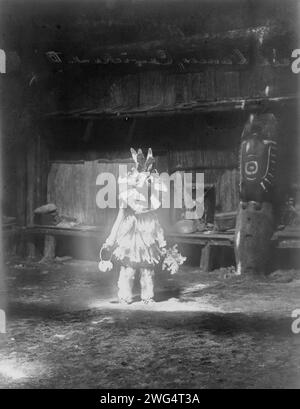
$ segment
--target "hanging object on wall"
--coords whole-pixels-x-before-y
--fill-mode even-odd
[[[275,116],[271,113],[261,113],[257,114],[251,114],[243,130],[240,154],[240,200],[237,217],[235,239],[235,250],[237,269],[237,274],[264,274],[268,272],[269,260],[271,248],[271,239],[274,229],[273,194],[276,178],[275,179],[277,156],[277,143],[278,125]]]

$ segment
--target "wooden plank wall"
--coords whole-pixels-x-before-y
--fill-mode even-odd
[[[197,167],[205,169],[219,169],[217,168],[226,169],[230,169],[238,166],[238,159],[236,151],[212,149],[208,149],[202,150],[196,149],[198,150],[174,150],[170,151],[170,166],[173,170],[179,164],[183,167],[187,168],[192,167]]]
[[[34,220],[34,209],[46,203],[47,195],[47,186],[48,164],[48,157],[49,153],[46,141],[41,135],[40,131],[37,127],[33,126],[30,129],[31,133],[28,132],[27,139],[26,162],[26,225],[32,225]]]
[[[99,75],[91,75],[69,87],[66,78],[66,83],[68,99],[63,101],[64,109],[92,108],[139,107],[162,105],[171,107],[175,104],[196,101],[209,101],[240,97],[254,97],[263,95],[266,85],[274,87],[277,95],[284,95],[295,92],[295,79],[288,68],[265,66],[257,66],[233,71],[212,67],[196,73],[172,73],[164,71],[143,72],[126,75],[104,75],[100,79]],[[242,126],[230,128],[218,124],[218,115],[209,120],[210,125],[201,120],[185,124],[182,131],[182,149],[178,143],[178,134],[173,141],[167,143],[170,150],[168,165],[169,169],[179,164],[183,166],[192,166],[196,164],[205,168],[205,179],[207,183],[214,183],[216,187],[216,209],[221,212],[235,210],[238,202],[238,163],[237,154]],[[48,178],[48,199],[55,202],[62,212],[77,217],[80,222],[87,224],[102,224],[107,220],[103,213],[96,211],[94,202],[95,194],[94,180],[98,171],[104,168],[93,162],[84,162],[84,165],[53,164]],[[162,136],[158,139],[162,149],[167,148]],[[167,157],[165,156],[161,160],[166,168]],[[118,121],[113,128],[118,133]],[[194,136],[187,140],[187,133]],[[139,130],[144,125],[140,121]],[[236,145],[231,145],[234,138]],[[158,118],[154,121],[162,121]]]
[[[119,163],[98,163],[98,161],[84,161],[81,163],[52,163],[50,169],[48,181],[47,201],[56,204],[61,215],[75,217],[79,223],[86,225],[111,226],[116,215],[116,211],[111,209],[99,209],[96,204],[96,195],[100,187],[96,185],[96,179],[99,173],[104,172],[111,172],[118,178],[118,169]],[[207,152],[179,151],[174,152],[170,152],[169,160],[172,165],[176,163],[186,164],[190,166],[201,163],[208,168],[204,170],[205,183],[210,184],[214,184],[216,189],[216,210],[223,212],[236,210],[238,203],[238,190],[239,174],[237,168],[237,159],[234,154],[227,154],[223,152],[205,151]],[[164,162],[165,166],[167,157],[160,156],[159,162]],[[165,212],[163,218],[167,219]]]
[[[103,172],[109,172],[115,175],[117,181],[119,173],[119,162],[112,163],[106,162],[100,163],[97,161],[84,161],[81,163],[52,163],[48,177],[48,189],[47,194],[48,202],[55,203],[58,208],[60,215],[75,217],[79,223],[86,225],[111,226],[116,213],[116,209],[98,209],[96,202],[96,196],[98,191],[101,187],[96,185],[96,180],[98,175]],[[123,165],[127,163],[122,162]]]
[[[203,168],[196,171],[204,173],[204,180],[205,184],[214,184],[216,191],[216,210],[220,212],[224,212],[236,210],[237,208],[239,198],[238,187],[239,182],[238,161],[237,151],[219,150],[179,150],[177,151],[170,151],[170,165],[173,170],[178,164],[184,168],[200,167]]]
[[[297,86],[297,81],[289,67],[273,67],[269,65],[243,67],[233,70],[216,67],[208,67],[202,71],[191,73],[175,73],[164,71],[153,71],[124,75],[100,75],[96,73],[85,78],[83,77],[79,83],[74,82],[71,75],[65,79],[63,86],[67,88],[65,93],[63,89],[57,89],[57,99],[56,103],[57,109],[67,110],[78,109],[101,109],[113,107],[137,107],[160,104],[168,107],[178,103],[197,101],[213,101],[239,97],[242,98],[263,96],[265,88],[268,84],[276,97],[295,93]]]

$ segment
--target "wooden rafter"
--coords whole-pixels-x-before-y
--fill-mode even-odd
[[[211,112],[242,111],[246,110],[257,109],[262,106],[269,107],[275,107],[279,105],[284,105],[297,102],[299,98],[297,95],[290,95],[288,96],[274,97],[268,98],[264,97],[250,98],[238,98],[205,102],[194,102],[178,104],[171,106],[156,105],[154,106],[143,106],[134,108],[118,107],[118,108],[83,110],[69,111],[57,111],[44,115],[44,119],[55,119],[59,118],[64,119],[85,119],[89,120],[94,119],[122,119],[127,118],[150,117],[168,116],[181,114],[206,113]]]

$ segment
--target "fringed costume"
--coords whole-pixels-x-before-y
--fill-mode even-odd
[[[144,303],[149,303],[153,302],[154,292],[154,269],[167,254],[166,243],[163,230],[158,220],[156,211],[160,206],[159,196],[158,192],[164,189],[163,184],[155,177],[157,173],[151,171],[153,166],[154,160],[151,149],[149,148],[146,160],[140,148],[137,152],[131,148],[131,153],[136,166],[126,175],[119,177],[119,186],[120,190],[119,201],[119,213],[113,227],[110,235],[106,241],[104,247],[112,249],[112,254],[117,261],[121,264],[120,274],[118,282],[118,295],[121,302],[132,303],[132,292],[135,274],[138,269],[140,272],[141,298]],[[182,259],[177,258],[178,265],[182,264],[184,258],[180,256]]]

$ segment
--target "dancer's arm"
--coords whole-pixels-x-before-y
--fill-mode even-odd
[[[105,245],[110,247],[114,245],[119,227],[124,217],[124,208],[120,208],[116,219],[113,226],[110,234],[106,240]]]

